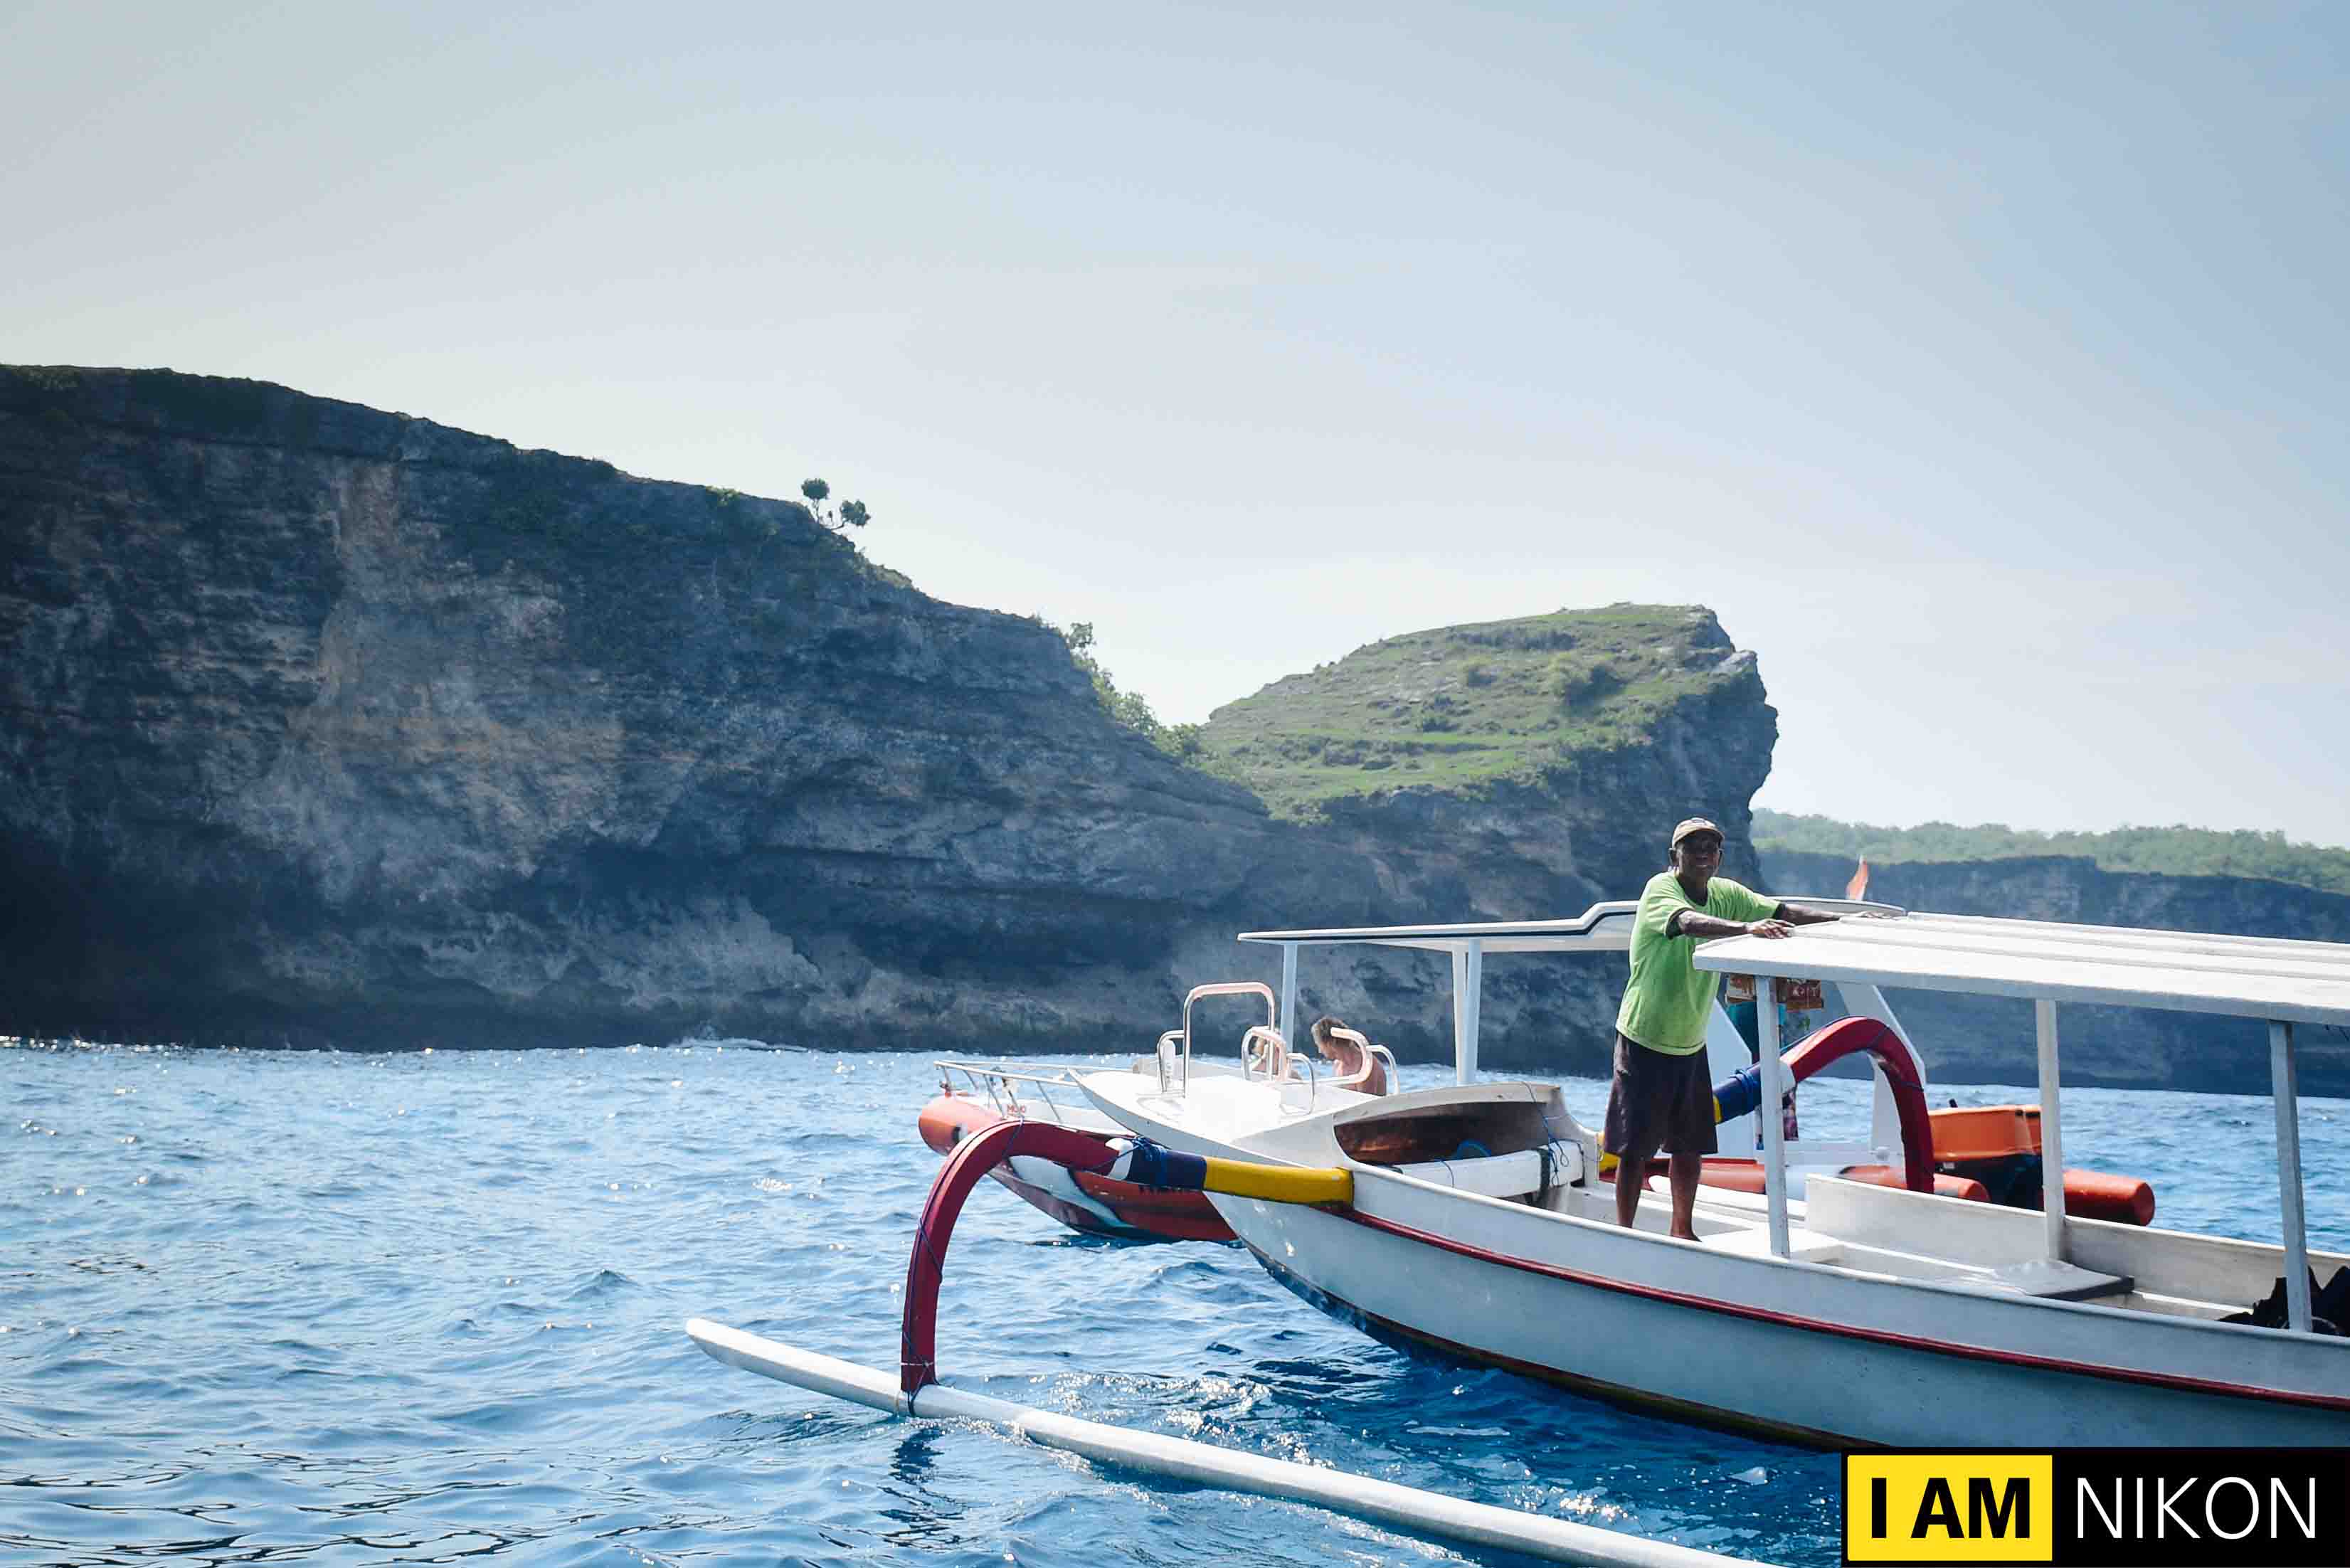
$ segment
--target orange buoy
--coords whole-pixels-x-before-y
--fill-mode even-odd
[[[2067,1214],[2140,1226],[2149,1225],[2156,1210],[2156,1199],[2149,1183],[2141,1179],[2068,1168],[2064,1172],[2064,1204]]]
[[[1755,1194],[1765,1192],[1765,1178],[1760,1161],[1732,1158],[1708,1158],[1703,1164],[1700,1184]],[[1989,1194],[1983,1184],[1971,1179],[1937,1173],[1934,1179],[1937,1196],[1987,1202]],[[1837,1173],[1846,1179],[1894,1188],[1906,1188],[1903,1173],[1885,1165],[1858,1165],[1845,1168]]]
[[[1988,1189],[1983,1183],[1971,1178],[1937,1172],[1934,1178],[1934,1191],[1937,1196],[1984,1202],[1990,1201]],[[1846,1168],[1838,1173],[1843,1179],[1893,1188],[1906,1187],[1902,1173],[1886,1165],[1858,1165]]]

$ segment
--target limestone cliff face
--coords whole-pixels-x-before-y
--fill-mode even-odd
[[[1508,882],[1512,826],[1464,850],[1450,817],[1415,837],[1407,803],[1378,825],[1279,821],[1251,791],[1176,764],[1105,717],[1056,635],[1027,620],[939,603],[872,566],[795,505],[663,483],[282,388],[157,372],[0,369],[0,1031],[108,1038],[378,1046],[628,1043],[706,1030],[826,1046],[1037,1051],[1144,1048],[1198,980],[1271,975],[1271,954],[1231,942],[1242,928],[1572,913],[1631,875],[1599,852]],[[1559,812],[1582,844],[1646,845],[1691,799],[1735,815],[1759,779],[1667,738],[1578,778]],[[1616,976],[1564,986],[1495,977],[1488,1060],[1586,1069],[1602,1059]],[[1437,964],[1318,971],[1307,962],[1307,1004],[1357,1010],[1410,1054],[1435,1050],[1445,1031]],[[1762,723],[1759,687],[1716,700]]]
[[[2086,858],[2050,857],[1952,863],[1898,863],[1871,867],[1869,897],[1905,907],[1932,911],[2350,942],[2350,897],[2252,878],[2170,876],[2104,870]],[[2266,1033],[2257,1023],[2147,1010],[2068,1005],[2059,1010],[2060,1050],[2065,1082],[2266,1095],[2271,1088]],[[1939,1081],[2031,1085],[2037,1077],[2033,1010],[2027,1002],[1897,991],[1888,997]],[[2303,1027],[2295,1036],[2301,1085],[2305,1094],[2350,1095],[2350,1042],[2334,1030]],[[1765,850],[1762,868],[1774,893],[1831,893],[1842,890],[1854,867],[1841,857]]]
[[[0,816],[10,880],[8,1028],[132,1036],[372,1044],[660,1039],[694,1027],[827,1042],[1091,1044],[1109,1022],[1167,1009],[1169,945],[1268,868],[1294,867],[1300,848],[1243,792],[1168,763],[1104,719],[1055,634],[1018,618],[944,606],[878,572],[795,506],[624,477],[610,469],[269,387],[156,374],[14,372],[0,379],[0,689],[8,788]],[[1343,898],[1347,867],[1316,873]]]

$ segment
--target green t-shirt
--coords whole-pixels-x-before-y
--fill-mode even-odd
[[[1656,874],[1643,888],[1631,942],[1629,977],[1617,1019],[1617,1031],[1641,1045],[1668,1054],[1690,1054],[1704,1047],[1708,1019],[1721,980],[1720,974],[1697,970],[1691,960],[1699,940],[1691,936],[1668,937],[1667,927],[1675,911],[1700,909],[1670,870]],[[1701,913],[1744,923],[1771,918],[1778,905],[1719,875],[1711,880]]]

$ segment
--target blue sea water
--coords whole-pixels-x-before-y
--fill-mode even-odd
[[[929,1058],[692,1042],[626,1051],[369,1054],[63,1046],[0,1048],[10,1112],[0,1130],[0,1560],[60,1563],[456,1561],[939,1564],[1507,1563],[1291,1503],[1153,1484],[974,1428],[908,1422],[720,1366],[691,1345],[680,1324],[698,1314],[874,1366],[892,1367],[910,1231],[938,1163],[914,1135],[913,1116],[937,1083]],[[1781,1564],[1837,1561],[1835,1458],[1691,1428],[1370,1340],[1301,1303],[1232,1246],[1115,1244],[1077,1238],[988,1183],[966,1209],[948,1260],[939,1350],[949,1380],[1019,1402],[1358,1472]],[[2265,1097],[2067,1090],[2067,1161],[2155,1180],[2164,1225],[2275,1239],[2272,1112]],[[2350,1101],[2305,1099],[2302,1123],[2314,1246],[2350,1246]],[[1807,1134],[1846,1137],[1866,1125],[1866,1085],[1816,1080],[1804,1091]],[[1596,1121],[1605,1085],[1571,1079],[1570,1103]],[[2033,1096],[1977,1086],[1955,1091],[1968,1104]]]

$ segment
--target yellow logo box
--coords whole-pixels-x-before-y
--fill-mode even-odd
[[[1846,1455],[1845,1459],[1845,1558],[1856,1563],[2052,1563],[2056,1540],[2054,1456],[2050,1454],[1906,1453]]]

